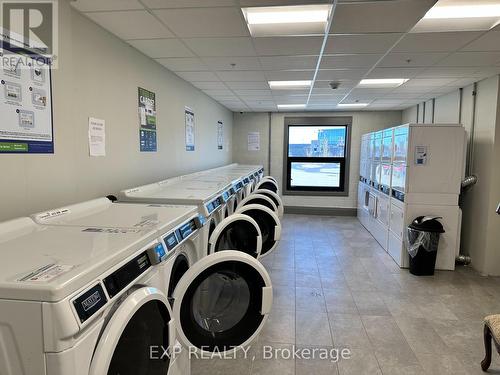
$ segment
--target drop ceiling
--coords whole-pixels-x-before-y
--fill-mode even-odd
[[[74,7],[95,22],[178,75],[233,111],[276,111],[278,104],[309,104],[307,110],[336,110],[339,102],[347,103],[364,102],[371,103],[363,110],[404,109],[415,104],[452,91],[481,79],[500,73],[500,25],[488,31],[465,31],[409,33],[435,3],[435,0],[341,0],[337,2],[320,0],[77,0],[72,3]],[[241,7],[321,4],[336,4],[330,28],[325,35],[251,37]],[[409,78],[408,82],[397,88],[377,89],[355,87],[364,78]],[[273,80],[314,80],[312,90],[271,90],[267,82]],[[328,84],[333,81],[340,82],[339,88],[333,91]],[[323,56],[320,50],[327,36]],[[319,71],[315,74],[319,60]]]

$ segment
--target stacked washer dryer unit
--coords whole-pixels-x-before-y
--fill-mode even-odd
[[[0,371],[1,375],[38,374],[52,375],[153,374],[190,374],[190,366],[186,348],[206,354],[235,351],[236,347],[248,345],[262,329],[272,304],[272,288],[269,276],[261,264],[249,255],[234,251],[224,251],[206,257],[187,270],[180,279],[170,302],[167,293],[169,289],[165,276],[173,266],[180,247],[197,233],[200,223],[196,207],[164,207],[114,203],[98,200],[33,216],[41,225],[27,217],[0,224],[0,251],[3,261],[0,265],[0,326],[6,327],[0,333]]]

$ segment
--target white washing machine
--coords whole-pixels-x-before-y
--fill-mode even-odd
[[[200,248],[199,260],[208,254],[209,240],[218,225],[221,224],[220,232],[223,232],[224,227],[232,223],[227,221],[223,222],[226,203],[229,199],[232,193],[231,187],[226,181],[218,182],[206,182],[193,180],[189,178],[175,178],[161,183],[149,185],[123,191],[118,194],[119,201],[124,202],[146,203],[153,204],[181,204],[196,205],[199,211],[206,219],[207,223],[202,230],[204,246]],[[246,221],[240,217],[235,220],[239,220]]]
[[[275,203],[271,198],[266,195],[262,194],[255,194],[253,193],[241,201],[238,207],[242,207],[246,205],[253,204],[259,204],[264,206],[270,209],[278,215],[278,208]]]
[[[252,194],[258,194],[263,195],[268,197],[273,201],[277,208],[278,212],[278,216],[281,220],[284,214],[284,206],[281,197],[276,193],[270,190],[266,189],[257,189],[259,190],[255,190]]]
[[[246,346],[255,338],[264,325],[272,304],[272,288],[269,276],[261,264],[254,258],[241,252],[223,251],[208,256],[188,269],[180,279],[173,295],[172,309],[164,290],[163,273],[168,262],[174,263],[174,256],[183,240],[169,249],[162,239],[155,240],[156,230],[133,228],[114,228],[53,225],[39,225],[27,217],[0,224],[0,251],[3,261],[0,265],[0,326],[5,328],[0,330],[0,374],[5,375],[34,374],[58,375],[147,374],[189,374],[189,359],[185,351],[172,357],[165,355],[164,350],[179,346],[204,353],[233,352],[239,345]],[[180,219],[171,229],[177,234],[184,225]],[[181,344],[176,344],[176,333]]]
[[[257,183],[255,190],[264,189],[266,189],[278,194],[279,194],[279,188],[277,183],[275,179],[266,176]]]
[[[250,204],[248,205],[243,205],[236,210],[235,214],[242,214],[250,217],[258,224],[262,238],[262,249],[259,258],[269,255],[271,252],[275,250],[280,240],[282,229],[281,222],[277,214],[273,210],[259,204]]]

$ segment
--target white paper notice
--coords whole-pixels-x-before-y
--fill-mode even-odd
[[[193,110],[188,107],[185,107],[185,135],[186,151],[194,151],[195,149],[195,115]]]
[[[105,120],[89,117],[89,128],[88,132],[89,142],[89,148],[90,156],[105,156],[106,152],[105,151]]]
[[[260,132],[249,132],[248,135],[248,151],[259,151],[260,149]]]

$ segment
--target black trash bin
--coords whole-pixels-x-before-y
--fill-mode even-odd
[[[411,274],[421,276],[434,275],[437,254],[440,236],[440,234],[445,232],[442,224],[436,219],[441,219],[441,217],[435,217],[419,216],[407,227],[407,247],[409,255],[409,270]]]

